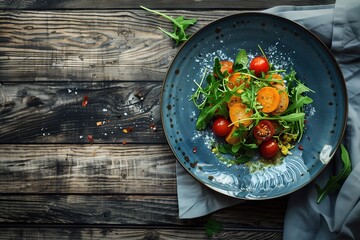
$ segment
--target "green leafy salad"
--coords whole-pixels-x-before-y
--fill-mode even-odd
[[[211,128],[217,139],[212,147],[212,151],[217,154],[220,160],[230,164],[240,164],[249,161],[257,152],[262,159],[270,161],[291,153],[291,149],[300,141],[304,133],[306,124],[304,106],[313,102],[307,93],[314,93],[296,77],[296,72],[292,69],[275,69],[260,47],[262,55],[250,58],[245,49],[239,50],[234,61],[215,59],[212,71],[206,71],[200,82],[195,82],[197,88],[191,97],[191,99],[200,112],[197,117],[196,128],[199,132]],[[227,153],[234,157],[225,157]],[[302,145],[297,147],[302,150]]]

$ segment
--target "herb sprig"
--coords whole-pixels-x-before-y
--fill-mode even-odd
[[[139,6],[143,9],[147,11],[161,16],[165,18],[173,23],[173,32],[170,32],[160,27],[158,27],[160,30],[174,40],[176,44],[177,45],[189,39],[189,36],[185,31],[189,26],[194,25],[197,21],[197,19],[187,19],[186,20],[184,16],[181,16],[174,18],[158,11],[154,10],[152,10],[143,6]]]
[[[317,184],[315,184],[316,189],[318,193],[318,196],[316,202],[319,203],[326,198],[327,195],[331,193],[337,191],[341,186],[344,181],[349,175],[351,173],[352,167],[351,160],[347,150],[343,144],[340,145],[341,149],[341,157],[343,164],[343,168],[338,175],[334,176],[330,176],[330,177],[324,188],[322,188]]]

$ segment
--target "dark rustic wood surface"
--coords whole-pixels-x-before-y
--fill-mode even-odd
[[[249,201],[197,219],[183,220],[178,218],[175,166],[176,160],[166,142],[160,119],[160,97],[163,79],[170,63],[179,49],[166,37],[156,27],[170,28],[170,24],[162,18],[148,13],[139,8],[140,3],[148,7],[160,9],[170,15],[181,15],[198,18],[198,23],[189,29],[192,34],[213,20],[245,10],[258,10],[278,5],[330,4],[335,1],[291,1],[287,0],[269,1],[166,1],[162,0],[148,1],[82,1],[7,0],[0,3],[0,83],[7,100],[0,107],[0,239],[206,239],[205,224],[212,218],[223,226],[222,231],[214,236],[215,239],[281,239],[284,215],[287,201],[286,197],[263,201]],[[88,104],[85,108],[81,106],[84,96],[88,96]],[[92,135],[94,143],[90,144],[87,135]],[[127,133],[122,130],[129,128],[133,130]]]
[[[143,1],[127,0],[49,0],[2,0],[0,3],[0,8],[5,9],[35,9],[39,10],[56,9],[71,9],[69,10],[78,9],[131,9],[138,8],[140,4],[150,8],[165,9],[217,9],[263,9],[279,5],[309,5],[330,4],[336,2],[333,0],[279,0],[275,1],[259,0],[244,1],[232,0],[219,1],[215,0],[184,0],[180,1],[168,0],[147,0]]]

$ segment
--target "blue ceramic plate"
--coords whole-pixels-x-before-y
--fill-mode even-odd
[[[333,56],[322,42],[305,28],[289,20],[273,15],[262,13],[243,13],[226,17],[209,24],[191,37],[182,47],[173,61],[169,69],[164,82],[161,100],[161,114],[165,133],[169,144],[178,161],[192,176],[205,185],[223,194],[242,199],[265,199],[283,196],[303,187],[313,179],[325,168],[337,149],[343,136],[347,118],[347,96],[345,84],[342,74]],[[228,166],[220,161],[211,151],[211,143],[215,138],[210,131],[198,132],[195,128],[198,111],[190,99],[196,88],[194,81],[199,82],[203,76],[205,69],[212,70],[215,57],[234,60],[239,49],[245,49],[249,55],[260,55],[258,44],[263,49],[270,61],[277,67],[284,69],[294,68],[297,73],[297,77],[316,92],[308,95],[315,101],[306,109],[307,128],[300,144],[303,148],[302,152],[297,146],[292,150],[293,155],[287,157],[275,165],[267,165],[255,160],[243,165]]]

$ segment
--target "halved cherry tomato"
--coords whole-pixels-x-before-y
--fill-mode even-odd
[[[212,128],[213,133],[217,136],[223,137],[229,134],[232,128],[228,126],[230,125],[230,121],[223,117],[217,117],[213,123]]]
[[[270,70],[270,66],[266,58],[262,56],[258,56],[254,58],[253,58],[251,62],[250,61],[249,69],[254,71],[255,76],[260,77],[262,72],[265,74]]]
[[[269,139],[274,135],[275,129],[273,125],[270,121],[266,120],[261,120],[253,129],[253,134],[256,139],[260,141],[265,141]]]
[[[260,155],[265,158],[267,159],[274,158],[277,154],[279,150],[279,147],[277,141],[273,138],[267,140],[262,142],[259,147]]]

